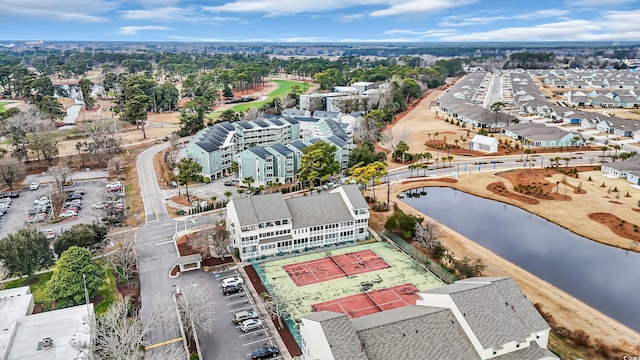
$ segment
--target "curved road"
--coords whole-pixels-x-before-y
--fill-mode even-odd
[[[158,185],[157,178],[153,164],[153,157],[159,152],[167,148],[170,144],[167,142],[151,147],[142,152],[139,156],[136,164],[138,173],[141,192],[144,207],[146,223],[162,220],[166,220],[170,219],[165,206],[161,191]]]

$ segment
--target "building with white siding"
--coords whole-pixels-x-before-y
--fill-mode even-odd
[[[368,238],[369,207],[356,185],[344,185],[329,191],[310,196],[300,196],[285,199],[282,193],[273,193],[232,199],[227,206],[226,221],[227,230],[230,236],[232,247],[237,249],[242,261],[295,252],[302,252],[328,245],[355,243]]]

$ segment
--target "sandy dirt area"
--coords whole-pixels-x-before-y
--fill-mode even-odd
[[[546,218],[579,234],[607,244],[635,251],[640,251],[640,239],[629,239],[616,235],[605,225],[590,219],[588,214],[598,212],[611,213],[621,219],[640,225],[637,207],[640,190],[632,187],[625,179],[610,179],[598,170],[580,173],[578,179],[568,177],[566,185],[562,183],[563,175],[557,173],[545,180],[555,184],[560,183],[558,190],[561,194],[567,193],[572,200],[552,200],[538,199],[531,204],[498,196],[486,187],[493,182],[503,182],[506,189],[513,191],[513,185],[509,180],[490,173],[483,173],[462,175],[457,183],[442,183],[442,186],[451,186],[470,193],[515,205]],[[640,344],[640,333],[603,314],[565,292],[546,282],[454,231],[441,225],[444,245],[458,257],[480,258],[487,266],[483,276],[511,276],[533,302],[543,304],[544,311],[550,313],[560,326],[573,330],[582,329],[588,332],[591,336],[634,353],[636,344]],[[394,138],[404,138],[410,148],[409,152],[434,151],[423,144],[438,131],[440,140],[444,134],[452,139],[466,134],[466,130],[438,119],[436,114],[437,108],[430,103],[443,93],[437,90],[430,94],[392,127]],[[398,193],[412,187],[434,186],[434,181],[393,184],[391,196],[395,199]],[[380,228],[389,214],[372,213],[372,226]],[[403,203],[397,203],[403,210],[427,218],[423,214]],[[618,187],[618,193],[608,193],[608,189]],[[579,185],[582,190],[579,194],[574,192]],[[401,166],[390,162],[389,168]],[[628,190],[630,197],[625,196]]]

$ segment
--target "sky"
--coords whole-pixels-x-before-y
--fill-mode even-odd
[[[0,40],[97,41],[196,42],[463,42],[562,41],[640,41],[640,0],[491,0],[217,0],[213,1],[177,0],[0,0],[0,7],[3,15],[0,21]]]

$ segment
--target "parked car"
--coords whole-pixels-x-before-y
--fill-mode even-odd
[[[253,310],[248,310],[246,311],[242,311],[235,314],[232,320],[234,324],[238,324],[241,323],[246,320],[252,319],[256,319],[259,317],[259,313]]]
[[[60,217],[62,218],[71,217],[77,216],[77,211],[76,211],[72,209],[69,209],[62,211],[59,216]]]
[[[67,196],[66,201],[79,200],[81,200],[83,195],[74,193]]]
[[[99,202],[92,204],[92,208],[96,209],[100,209],[104,208],[107,204],[102,202]]]
[[[224,182],[224,185],[227,186],[233,186],[237,185],[237,180],[228,180]]]
[[[62,234],[68,231],[69,231],[70,228],[67,226],[62,226],[60,232]]]
[[[223,294],[226,296],[233,293],[242,292],[243,290],[242,286],[240,285],[231,285],[223,287]]]
[[[30,186],[30,190],[38,190],[40,185],[38,181],[34,181],[32,182],[31,182]]]
[[[55,231],[52,229],[46,229],[44,232],[47,239],[51,240],[55,238]]]
[[[262,320],[258,319],[250,319],[243,321],[240,326],[240,328],[243,332],[247,332],[253,330],[263,327],[263,323]]]
[[[0,198],[16,198],[20,196],[20,193],[18,192],[3,192],[5,193],[0,193]]]
[[[109,183],[105,186],[107,191],[110,192],[120,191],[122,188],[122,184],[119,182],[111,182],[113,183]]]
[[[51,202],[49,198],[50,197],[44,196],[39,198],[35,200],[34,201],[34,205],[40,205],[38,204],[47,205],[51,203],[49,202]]]
[[[36,213],[38,214],[30,215],[27,221],[29,223],[36,223],[43,222],[47,221],[47,214],[43,213]]]
[[[279,349],[277,347],[273,346],[263,346],[253,351],[251,355],[252,359],[263,359],[271,357],[275,357],[279,355],[280,353]]]
[[[10,204],[12,203],[12,199],[10,197],[6,197],[4,198],[0,198],[0,203],[5,204],[11,205]]]
[[[224,287],[231,285],[243,285],[244,283],[243,278],[239,276],[236,276],[232,277],[226,278],[222,280],[221,286]]]

